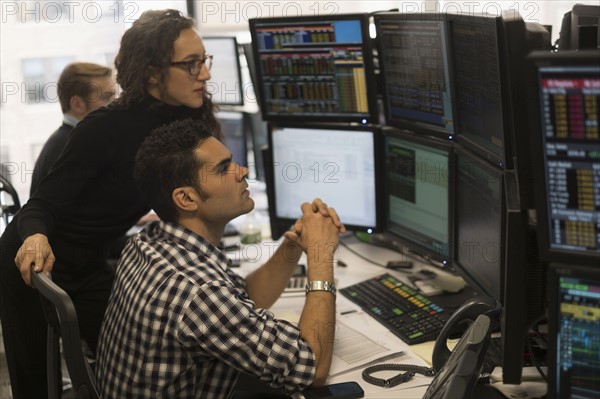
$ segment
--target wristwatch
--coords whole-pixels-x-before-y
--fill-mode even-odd
[[[337,290],[335,284],[331,282],[327,281],[311,281],[306,284],[306,294],[307,294],[312,291],[326,291],[331,292],[334,296],[335,298]]]

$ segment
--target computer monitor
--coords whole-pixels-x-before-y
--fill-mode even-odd
[[[245,116],[247,129],[250,133],[251,140],[250,141],[253,158],[253,168],[255,171],[255,180],[266,182],[265,174],[265,170],[263,156],[263,149],[268,147],[268,124],[262,119],[262,115],[259,111],[252,113],[245,113]]]
[[[502,338],[502,370],[503,382],[507,384],[520,384],[522,379],[522,369],[525,362],[524,349],[529,338],[529,333],[535,322],[544,316],[546,308],[545,293],[545,287],[547,263],[540,260],[538,253],[537,231],[530,221],[528,208],[523,207],[515,170],[505,170],[503,174],[504,198],[504,206],[506,210],[504,216],[504,259],[503,264],[504,272],[500,280],[504,282],[501,300],[503,308],[501,320]]]
[[[513,143],[514,127],[512,94],[513,86],[518,86],[519,76],[522,72],[522,63],[526,53],[526,33],[525,24],[517,12],[502,16],[482,14],[448,15],[451,45],[453,56],[456,89],[457,139],[462,145],[475,151],[501,168],[513,169]]]
[[[600,352],[600,269],[596,266],[557,265],[550,266],[548,278],[548,296],[549,300],[548,321],[549,332],[548,359],[548,397],[552,399],[567,398],[595,398],[600,390],[600,360],[598,356]]]
[[[244,93],[250,92],[252,94],[252,98],[247,98],[249,103],[256,103],[257,107],[260,102],[259,94],[258,90],[259,82],[257,74],[257,69],[255,61],[253,52],[252,43],[242,43],[241,46],[245,58],[249,76],[252,86],[252,90],[250,91],[245,88]]]
[[[600,47],[600,32],[599,28],[600,22],[600,6],[596,5],[574,4],[573,9],[564,15],[560,33],[559,44],[559,51],[570,50],[575,50],[594,49]]]
[[[385,164],[386,220],[385,233],[393,237],[397,237],[403,246],[407,247],[408,251],[444,264],[452,260],[452,240],[453,168],[451,145],[445,140],[418,135],[392,128],[385,128]]]
[[[229,112],[221,111],[216,114],[217,118],[221,125],[221,130],[223,134],[223,143],[229,150],[232,154],[232,159],[239,164],[243,166],[248,166],[248,152],[247,141],[245,131],[245,127],[244,114],[241,112]]]
[[[211,78],[207,83],[207,89],[212,95],[213,102],[222,105],[244,105],[244,94],[239,56],[238,45],[235,37],[218,37],[204,36],[203,40],[207,53],[213,55],[213,67],[210,72]]]
[[[532,141],[532,154],[536,169],[536,204],[541,257],[547,261],[598,266],[600,262],[600,66],[600,50],[549,53],[533,53],[529,58],[536,77],[535,81],[537,98],[530,102],[530,125]]]
[[[600,262],[598,252],[584,246],[576,246],[573,241],[566,244],[566,236],[571,240],[582,240],[578,235],[582,230],[570,227],[571,223],[578,224],[581,218],[598,219],[598,212],[580,210],[573,206],[581,195],[585,199],[594,183],[578,185],[576,169],[594,170],[592,159],[599,152],[598,147],[586,148],[586,143],[598,142],[598,112],[597,104],[600,91],[600,69],[597,62],[600,54],[597,50],[594,54],[537,52],[530,56],[527,78],[532,84],[528,99],[530,154],[536,191],[537,229],[529,223],[527,207],[523,206],[523,193],[519,191],[523,184],[514,184],[514,178],[505,178],[507,199],[506,249],[503,326],[503,375],[505,383],[520,383],[523,359],[520,355],[532,324],[544,314],[546,305],[546,277],[549,261],[573,264],[587,264],[597,266]],[[596,138],[588,140],[580,136],[585,126],[593,132],[596,125]],[[591,123],[584,122],[581,117],[585,108],[591,117]],[[584,92],[590,99],[584,107]],[[592,89],[586,88],[591,83]]]
[[[439,134],[446,137],[456,134],[456,123],[454,111],[453,75],[447,22],[444,14],[420,14],[382,13],[374,15],[377,37],[379,61],[383,91],[383,99],[385,115],[387,125],[428,134]]]
[[[255,61],[257,66],[258,90],[263,116],[267,121],[280,122],[355,122],[363,124],[377,122],[376,89],[371,41],[369,34],[369,19],[367,14],[333,14],[327,15],[253,19],[249,20]]]
[[[456,148],[455,222],[455,268],[479,295],[490,298],[496,303],[501,304],[503,309],[500,320],[502,336],[502,381],[507,384],[520,384],[527,336],[531,323],[543,314],[544,306],[543,288],[545,265],[537,260],[535,230],[529,227],[528,212],[521,207],[516,176],[513,170],[504,170],[464,148]]]
[[[503,286],[504,236],[505,228],[503,192],[503,170],[491,164],[481,157],[476,156],[466,149],[455,146],[456,177],[454,189],[455,194],[454,211],[454,237],[455,241],[454,266],[474,290],[481,295],[490,297],[499,302],[503,302]]]
[[[269,208],[273,238],[277,238],[284,232],[302,215],[300,205],[304,202],[310,202],[317,197],[336,210],[342,221],[348,229],[363,232],[375,232],[381,229],[380,202],[380,168],[378,161],[381,148],[381,133],[377,127],[298,124],[300,125],[269,125],[269,164],[264,167],[269,169],[267,185],[270,189]]]

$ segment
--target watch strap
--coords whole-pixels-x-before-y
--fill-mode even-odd
[[[311,281],[306,284],[306,294],[313,291],[326,291],[331,292],[335,297],[336,295],[337,289],[334,283],[327,281],[323,281],[317,280],[315,281]]]

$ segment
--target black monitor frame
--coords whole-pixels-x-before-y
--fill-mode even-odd
[[[558,399],[563,397],[567,397],[570,393],[561,392],[561,388],[568,388],[568,384],[562,384],[559,368],[560,364],[558,360],[561,334],[561,326],[559,323],[561,310],[560,307],[560,279],[572,277],[595,282],[600,286],[600,269],[596,267],[584,266],[569,264],[552,264],[548,271],[547,287],[548,299],[548,358],[547,362],[548,368],[548,398],[553,399]]]
[[[245,113],[237,111],[221,111],[214,114],[221,125],[221,129],[223,137],[223,144],[232,152],[233,160],[243,166],[250,167],[253,165],[249,165],[248,152],[248,136],[247,132],[248,126]],[[231,132],[227,131],[226,125],[228,120],[233,120],[239,129],[239,136],[235,137],[231,135]],[[238,148],[233,148],[230,144],[232,140],[237,140]],[[243,159],[238,159],[240,155]]]
[[[540,256],[543,260],[551,262],[568,263],[595,266],[600,265],[600,252],[595,253],[553,248],[550,242],[550,228],[548,218],[549,212],[547,200],[549,194],[545,178],[545,159],[544,140],[542,126],[542,116],[539,105],[540,99],[540,92],[537,70],[541,68],[588,67],[600,69],[598,62],[600,58],[600,50],[568,51],[554,53],[546,52],[534,52],[529,55],[528,75],[534,86],[530,93],[530,97],[528,101],[529,121],[531,145],[531,150],[533,175],[537,177],[535,181],[535,201],[537,213],[537,221]]]
[[[240,106],[244,105],[244,91],[240,61],[240,53],[238,43],[236,37],[232,36],[204,36],[203,39],[204,44],[207,49],[207,53],[214,55],[216,59],[212,60],[216,67],[210,71],[212,76],[208,83],[212,82],[216,71],[225,67],[218,63],[223,61],[218,59],[218,55],[214,49],[210,44],[211,40],[231,41],[232,43],[235,54],[231,54],[234,58],[235,67],[237,70],[237,80],[238,84],[236,97],[238,97],[237,101],[217,101],[217,97],[213,96],[212,99],[215,104],[229,106]]]
[[[374,19],[377,32],[377,49],[378,53],[384,110],[386,125],[392,126],[401,129],[405,129],[422,134],[439,136],[444,138],[453,139],[457,132],[455,101],[455,89],[452,54],[450,47],[450,34],[446,14],[428,13],[414,13],[406,14],[393,12],[375,14]],[[382,23],[408,23],[408,24],[421,22],[426,23],[441,23],[441,30],[445,40],[442,44],[445,54],[442,55],[446,64],[443,71],[448,73],[448,80],[445,84],[444,92],[442,94],[443,97],[449,96],[449,102],[451,106],[451,110],[453,129],[451,130],[444,126],[432,123],[428,123],[414,118],[403,118],[394,116],[392,112],[392,108],[390,104],[391,91],[389,86],[386,82],[386,68],[385,55],[387,50],[382,41]],[[444,104],[448,99],[444,99]]]
[[[529,330],[534,322],[544,315],[546,305],[544,288],[545,287],[547,263],[540,261],[538,256],[536,228],[530,224],[528,211],[522,205],[515,171],[507,170],[503,174],[505,207],[504,258],[503,264],[504,272],[502,277],[503,287],[503,312],[501,320],[502,338],[503,382],[509,384],[520,384],[522,377],[522,369],[524,361],[523,351],[527,341]]]
[[[453,148],[450,142],[443,139],[429,136],[425,136],[392,127],[385,127],[383,130],[385,141],[383,154],[384,166],[383,174],[387,179],[387,165],[384,164],[387,162],[388,143],[391,138],[395,138],[406,141],[413,144],[433,148],[431,149],[447,152],[448,156],[447,174],[448,182],[448,221],[447,234],[448,238],[447,249],[447,253],[442,253],[424,245],[416,240],[420,239],[425,240],[430,238],[420,232],[413,229],[409,226],[402,226],[398,224],[391,226],[390,215],[389,188],[387,180],[383,183],[384,187],[385,225],[385,235],[396,238],[391,242],[400,241],[398,250],[408,252],[419,255],[425,259],[429,259],[444,265],[450,264],[454,256],[453,214],[454,204],[455,166]]]
[[[249,20],[249,24],[252,41],[253,54],[256,65],[257,80],[259,83],[257,89],[262,114],[265,121],[277,123],[290,123],[305,122],[309,123],[320,122],[328,123],[343,122],[369,124],[378,122],[377,91],[373,53],[372,40],[369,33],[369,15],[365,13],[357,13],[355,14],[344,14],[271,18],[255,18]],[[362,37],[362,43],[351,46],[361,47],[364,66],[364,75],[366,90],[365,96],[368,110],[364,113],[333,113],[329,114],[324,112],[294,112],[282,113],[274,112],[268,102],[264,87],[266,76],[262,69],[261,56],[264,52],[259,49],[258,28],[269,26],[278,27],[282,29],[288,29],[296,25],[316,24],[326,22],[350,21],[352,20],[359,21],[361,26],[360,32]],[[309,49],[326,49],[334,47],[344,47],[344,45],[333,45],[329,41],[322,44],[312,45]],[[293,47],[294,52],[303,53],[306,49]],[[287,50],[271,50],[271,53],[284,52]]]
[[[383,226],[382,197],[382,183],[381,162],[382,142],[383,138],[379,126],[375,125],[366,126],[360,125],[318,124],[295,124],[291,123],[283,124],[273,124],[269,123],[268,130],[268,140],[269,144],[268,148],[263,151],[265,166],[264,164],[265,172],[271,229],[271,235],[273,239],[277,239],[295,223],[296,219],[278,216],[276,201],[275,173],[277,173],[275,169],[276,165],[273,155],[273,130],[279,128],[323,129],[328,130],[360,131],[373,133],[374,156],[375,198],[376,224],[373,226],[361,226],[345,222],[342,216],[342,221],[348,230],[361,232],[376,233],[381,231]],[[298,209],[302,203],[298,203]]]
[[[485,14],[449,14],[448,18],[453,56],[455,63],[454,70],[455,74],[454,81],[457,86],[455,110],[457,117],[457,142],[486,158],[492,163],[503,169],[512,169],[514,165],[515,114],[518,110],[515,102],[519,97],[518,91],[523,90],[520,83],[523,70],[523,61],[527,52],[526,31],[525,23],[518,13],[512,12],[501,16]],[[468,115],[461,115],[460,101],[461,89],[464,85],[459,79],[456,64],[456,60],[460,58],[456,53],[458,46],[455,45],[454,28],[459,24],[474,27],[494,28],[495,43],[497,47],[496,59],[491,62],[497,62],[499,82],[481,82],[486,87],[480,87],[482,99],[488,98],[487,105],[500,112],[487,115],[488,121],[481,127],[484,131],[476,132],[472,135],[466,135],[464,125],[468,119]],[[480,135],[485,135],[487,129],[494,128],[497,123],[489,120],[490,117],[500,118],[502,141],[494,151],[480,142]]]
[[[582,50],[596,48],[600,47],[600,7],[596,5],[575,4],[572,9],[564,15],[560,34],[559,45],[559,51],[566,50]]]

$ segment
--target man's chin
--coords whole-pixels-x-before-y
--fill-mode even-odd
[[[248,206],[248,210],[244,213],[248,213],[250,212],[254,209],[255,205],[255,203],[253,199],[252,198],[248,198],[250,204]]]

